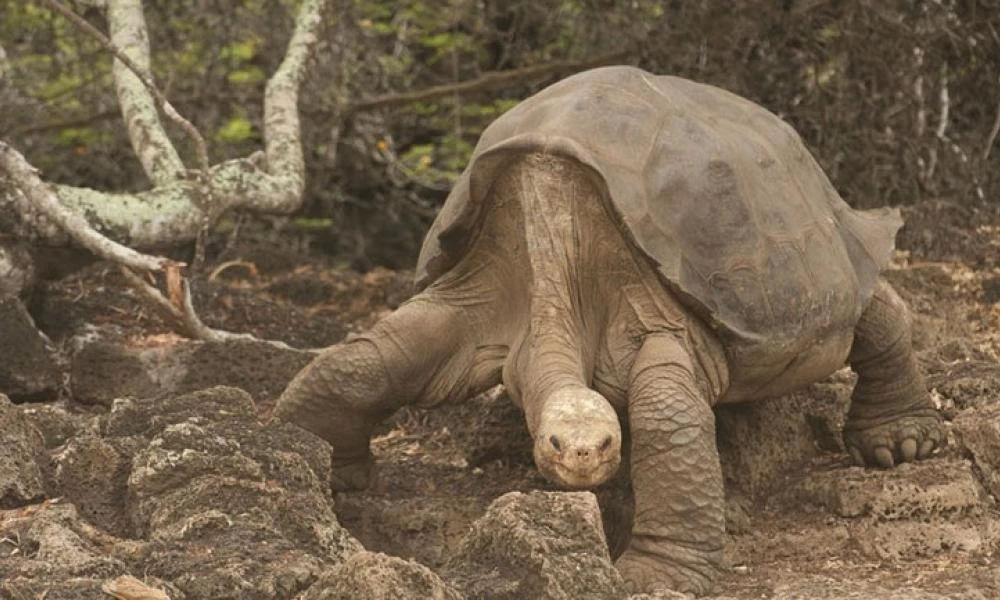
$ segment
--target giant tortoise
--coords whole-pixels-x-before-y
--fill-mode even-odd
[[[705,594],[720,571],[724,533],[723,487],[712,406],[780,395],[828,376],[848,362],[858,374],[843,438],[857,463],[885,467],[929,456],[944,438],[913,353],[906,307],[879,272],[887,266],[901,220],[896,210],[857,211],[844,202],[793,129],[778,117],[754,103],[715,87],[620,65],[572,75],[527,99],[489,125],[424,242],[415,274],[419,293],[366,333],[324,351],[292,381],[280,399],[275,413],[321,436],[333,446],[335,487],[345,489],[366,487],[374,469],[368,442],[374,427],[403,405],[430,406],[464,399],[502,382],[525,413],[537,467],[547,477],[570,488],[590,488],[608,480],[620,468],[623,430],[636,509],[630,542],[615,564],[631,588],[648,591],[663,588]]]

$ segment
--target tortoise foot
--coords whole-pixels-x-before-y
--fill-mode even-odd
[[[630,593],[652,593],[666,591],[680,592],[701,596],[708,594],[713,588],[719,569],[713,566],[707,569],[702,565],[697,569],[686,566],[660,556],[643,552],[630,548],[616,561],[615,566],[623,578]]]
[[[373,456],[369,454],[360,458],[354,457],[349,458],[343,457],[334,457],[331,464],[330,483],[331,490],[335,492],[364,490],[370,487],[375,480],[376,470]]]
[[[883,468],[890,468],[897,464],[927,458],[944,443],[945,435],[939,414],[933,408],[873,423],[865,420],[849,418],[844,433],[845,444],[854,461],[860,466],[875,466]]]

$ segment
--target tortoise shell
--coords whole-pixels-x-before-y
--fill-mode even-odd
[[[725,90],[672,76],[655,76],[631,66],[597,68],[571,76],[533,95],[497,119],[483,133],[468,164],[426,236],[416,271],[417,287],[422,290],[459,261],[471,245],[494,179],[517,153],[546,152],[574,158],[594,171],[606,187],[606,200],[628,239],[654,263],[663,281],[677,298],[730,341],[802,344],[802,335],[849,331],[858,320],[893,249],[895,234],[902,223],[897,209],[858,211],[846,205],[794,130],[772,112]]]

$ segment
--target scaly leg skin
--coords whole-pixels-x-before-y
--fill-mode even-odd
[[[635,514],[630,546],[615,564],[632,591],[651,592],[663,588],[702,595],[710,591],[721,570],[725,522],[723,480],[716,443],[714,417],[710,403],[697,386],[688,350],[670,334],[658,333],[646,337],[631,371],[628,399],[628,415],[631,433],[631,475],[635,498]]]
[[[880,280],[869,305],[864,312],[857,326],[849,360],[859,378],[852,397],[852,402],[844,432],[845,445],[857,464],[888,468],[900,463],[926,458],[945,440],[939,414],[932,404],[912,348],[910,325],[906,306],[896,293],[884,280]]]
[[[363,335],[325,350],[295,377],[278,400],[274,416],[303,427],[329,442],[333,448],[331,487],[336,491],[367,488],[374,478],[374,463],[369,444],[373,428],[407,403],[435,404],[451,397],[463,397],[469,390],[474,341],[467,321],[458,310],[425,293],[410,300]]]

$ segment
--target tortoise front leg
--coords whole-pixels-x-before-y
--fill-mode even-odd
[[[702,595],[710,590],[721,569],[724,532],[724,496],[722,472],[715,440],[715,425],[711,404],[697,386],[690,356],[684,345],[671,334],[651,334],[643,343],[631,372],[628,396],[628,415],[631,433],[631,474],[635,500],[635,515],[630,545],[615,564],[628,584],[639,592],[665,588]]]
[[[910,325],[907,308],[896,292],[884,280],[880,280],[869,304],[855,329],[855,337],[848,361],[860,377],[852,395],[852,401],[844,432],[845,443],[856,463],[886,467],[928,457],[944,440],[940,416],[932,403],[912,349]]]
[[[279,399],[275,411],[277,417],[297,424],[328,441],[333,447],[332,487],[336,490],[363,489],[371,483],[374,462],[368,443],[374,428],[405,404],[435,405],[449,398],[463,398],[477,387],[486,387],[499,381],[499,361],[491,381],[472,381],[475,339],[468,321],[460,310],[426,292],[413,298],[362,335],[323,351],[293,379]]]

